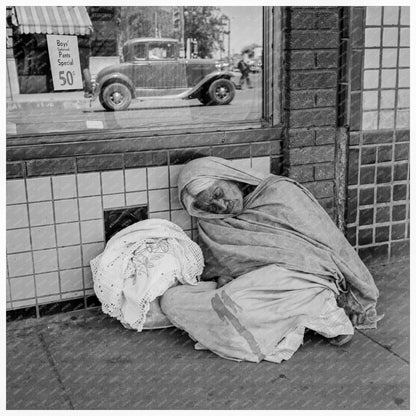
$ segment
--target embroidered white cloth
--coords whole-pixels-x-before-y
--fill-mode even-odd
[[[167,289],[180,283],[194,285],[198,282],[204,266],[203,256],[200,247],[190,239],[180,227],[170,221],[159,219],[149,219],[133,224],[114,235],[108,242],[104,251],[90,262],[92,271],[95,292],[102,305],[103,312],[117,319],[127,328],[142,331],[151,302],[164,293]]]

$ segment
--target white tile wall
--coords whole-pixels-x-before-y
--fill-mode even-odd
[[[48,272],[53,271],[58,271],[57,253],[57,249],[49,249],[47,250],[33,251],[34,269],[36,274]]]
[[[29,202],[43,201],[47,201],[51,200],[52,193],[51,182],[51,177],[45,177],[43,178],[31,178],[26,180],[27,192]]]
[[[6,184],[6,198],[7,204],[13,204],[24,203],[28,200],[26,198],[26,194],[25,181],[22,179],[15,180],[8,180]]]
[[[383,7],[371,6],[366,8],[365,48],[364,52],[363,99],[362,130],[390,129],[409,129],[409,108],[410,104],[408,99],[410,88],[410,64],[409,27],[399,27],[399,20],[400,15],[400,25],[409,25],[409,7],[388,6]]]
[[[54,199],[72,198],[77,196],[76,189],[76,180],[75,175],[61,175],[52,177],[52,182]]]
[[[100,195],[101,191],[100,174],[95,172],[91,173],[77,174],[78,192],[78,196],[89,196]]]
[[[63,175],[7,181],[6,193],[7,197],[7,240],[8,302],[7,307],[17,308],[67,299],[93,294],[93,284],[89,262],[104,249],[104,231],[103,210],[112,207],[123,207],[149,204],[149,217],[171,220],[183,228],[190,237],[197,225],[182,208],[177,195],[177,177],[183,165],[120,170],[98,173],[84,173],[76,175]],[[269,157],[264,158],[244,159],[235,161],[236,165],[243,168],[253,167],[263,171],[270,171]]]

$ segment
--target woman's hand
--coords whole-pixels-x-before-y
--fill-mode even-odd
[[[366,316],[366,315],[367,314],[363,313],[354,312],[350,314],[350,319],[354,327],[363,323],[364,323]]]
[[[233,280],[234,279],[230,276],[219,276],[217,280],[217,288],[219,288],[225,285]]]

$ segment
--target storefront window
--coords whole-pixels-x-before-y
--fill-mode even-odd
[[[78,6],[7,6],[7,132],[9,136],[47,133],[131,129],[188,128],[202,125],[210,129],[223,126],[259,123],[265,118],[263,51],[263,7],[159,6],[84,7]]]

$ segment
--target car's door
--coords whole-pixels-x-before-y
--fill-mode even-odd
[[[148,62],[150,70],[148,73],[147,84],[149,88],[158,90],[163,95],[167,93],[173,92],[177,89],[182,89],[186,88],[186,76],[184,60],[178,59],[177,44],[173,42],[159,42],[155,41],[148,44]]]

